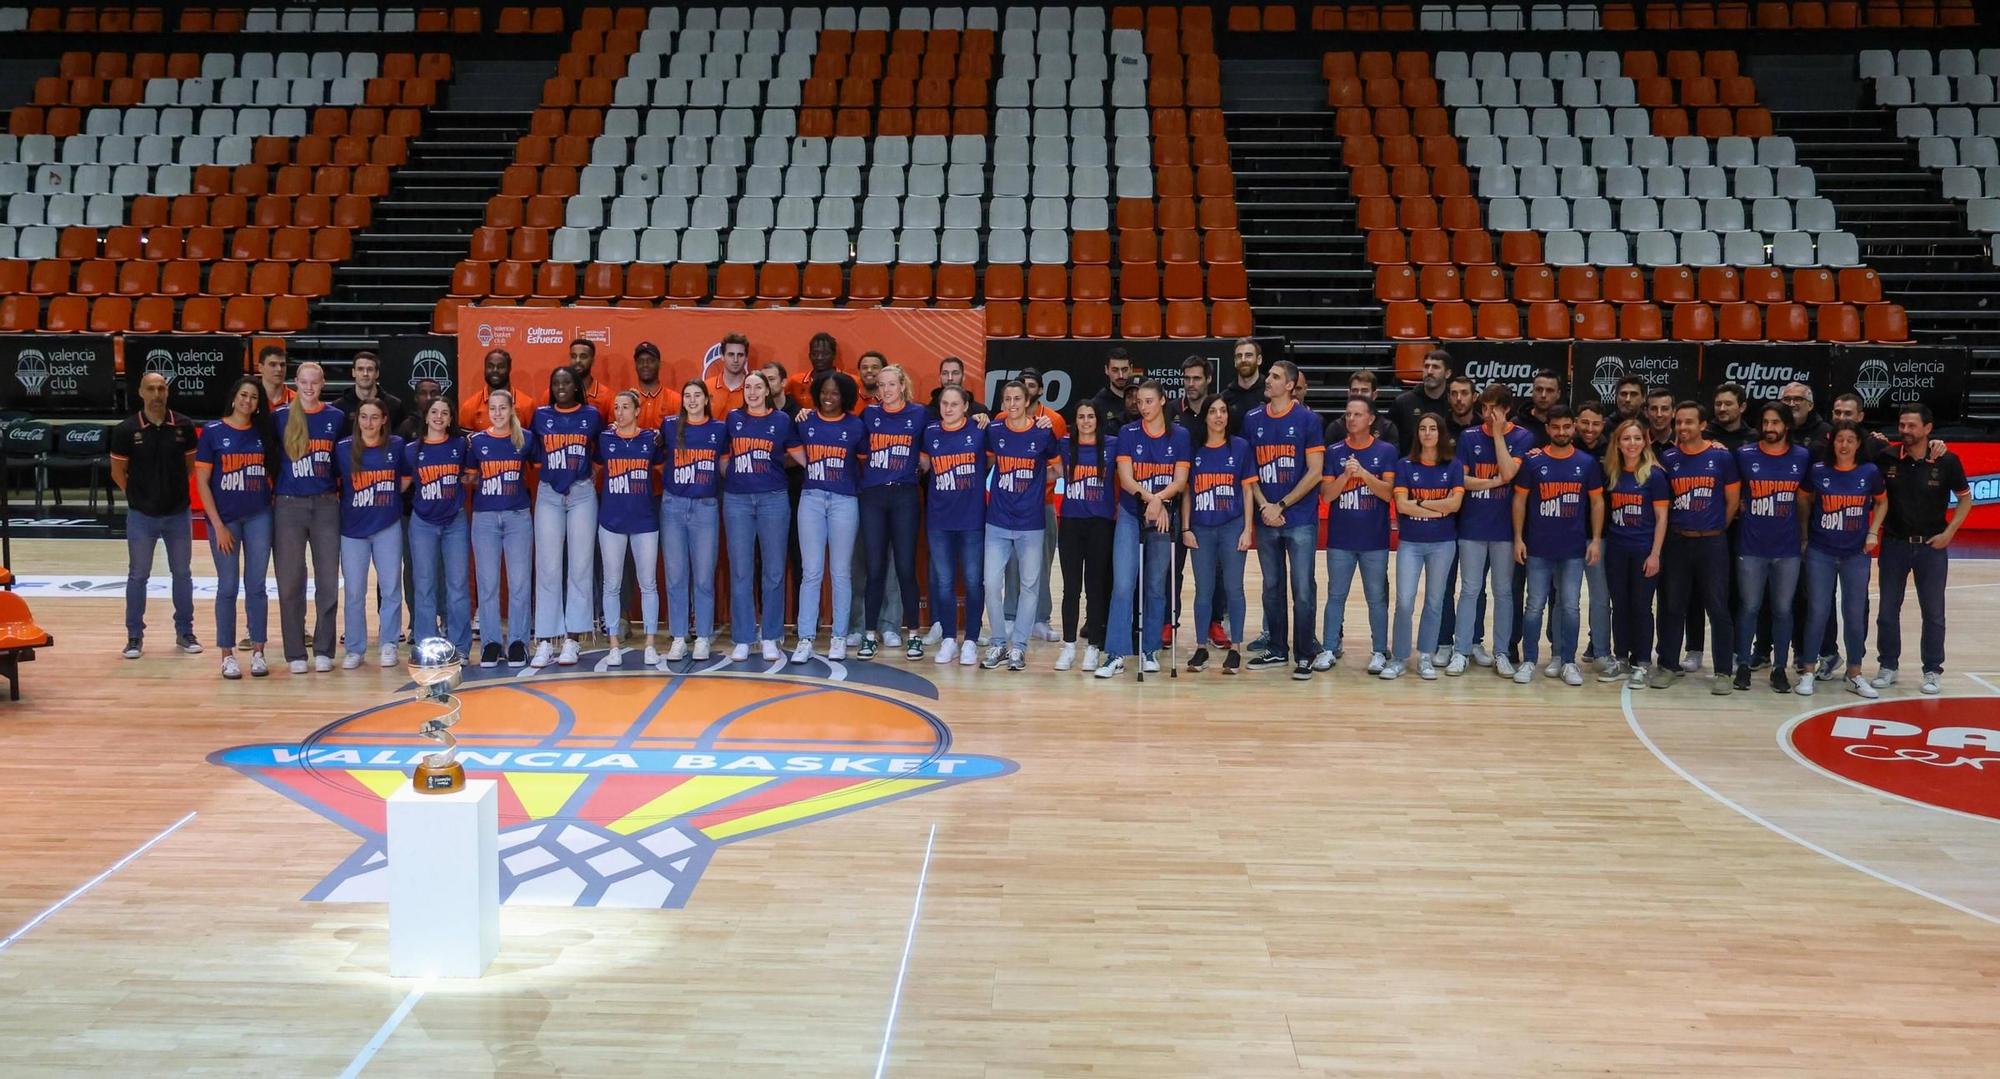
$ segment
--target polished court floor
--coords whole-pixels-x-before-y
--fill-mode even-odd
[[[502,827],[517,841],[498,961],[480,981],[417,983],[387,977],[387,907],[372,898],[371,819],[414,719],[397,669],[220,681],[207,602],[196,617],[207,655],[172,654],[165,598],[153,600],[151,651],[128,663],[115,589],[29,600],[59,644],[24,669],[25,695],[0,714],[0,1075],[1103,1076],[1993,1075],[2000,1044],[1991,1001],[2000,983],[2000,800],[1971,731],[2000,729],[2000,562],[1952,566],[1950,668],[1943,697],[1924,705],[1907,683],[1872,707],[1829,686],[1812,699],[1755,691],[1714,699],[1698,681],[1664,691],[1505,685],[1491,674],[1386,684],[1346,665],[1301,687],[1278,672],[1103,682],[1048,670],[1055,648],[1038,645],[1022,674],[890,661],[695,673],[579,668],[484,672],[464,688],[468,747],[557,748],[562,755],[506,765]],[[27,577],[122,573],[120,544],[18,542],[13,568]],[[590,754],[677,759],[668,776],[584,778]],[[310,775],[272,763],[340,720]],[[1837,752],[1871,714],[1882,752]],[[1357,597],[1349,637],[1367,624]]]

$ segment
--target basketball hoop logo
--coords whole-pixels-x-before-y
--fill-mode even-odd
[[[1860,367],[1856,375],[1855,390],[1862,398],[1866,409],[1876,409],[1884,402],[1892,388],[1891,373],[1885,361],[1876,358],[1865,361]]]
[[[1607,355],[1599,358],[1590,381],[1590,385],[1600,401],[1610,401],[1614,398],[1617,386],[1626,376],[1626,366],[1622,358],[1616,355]]]
[[[148,352],[143,362],[142,374],[157,373],[171,386],[177,374],[177,365],[172,352],[166,349],[155,349]]]
[[[17,355],[15,376],[28,396],[39,397],[49,376],[49,367],[44,353],[35,349],[23,349]]]
[[[425,349],[417,352],[412,361],[411,374],[408,385],[413,392],[420,382],[427,380],[435,382],[438,386],[440,394],[448,395],[453,387],[450,365],[443,353],[436,349]]]
[[[722,356],[722,344],[718,342],[709,347],[704,353],[701,366],[701,373],[700,377],[704,380],[709,376],[714,366]]]

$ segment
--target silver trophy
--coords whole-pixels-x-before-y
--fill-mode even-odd
[[[439,743],[441,751],[424,756],[413,776],[414,788],[423,793],[450,793],[464,788],[465,776],[462,765],[456,760],[457,741],[448,731],[458,721],[461,707],[459,699],[451,692],[461,681],[464,658],[457,648],[446,639],[433,637],[419,641],[412,647],[407,668],[416,686],[416,700],[442,704],[446,710],[422,723],[418,733]]]

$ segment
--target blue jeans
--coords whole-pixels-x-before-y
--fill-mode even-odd
[[[376,595],[380,613],[379,636],[382,643],[394,643],[400,635],[402,624],[402,531],[399,521],[367,537],[341,536],[341,558],[344,587],[345,622],[344,645],[350,655],[365,653],[369,640],[367,625],[367,573],[372,563],[376,576]]]
[[[724,496],[722,509],[730,562],[731,586],[731,635],[736,644],[781,640],[783,627],[784,589],[790,526],[790,503],[786,490],[731,494]],[[759,573],[757,559],[761,552],[762,565]]]
[[[1019,573],[1020,597],[1026,610],[1033,610],[1042,589],[1041,565],[1046,536],[1044,530],[1014,530],[989,525],[985,528],[983,545],[984,595],[1002,595],[1007,571],[1012,567]],[[1008,630],[1004,643],[1014,649],[1025,649],[1032,622],[1028,617],[1015,618]],[[996,642],[1000,638],[996,628]]]
[[[1371,651],[1385,654],[1389,651],[1388,550],[1353,551],[1329,547],[1326,558],[1329,572],[1328,603],[1324,616],[1322,648],[1338,652],[1341,648],[1346,603],[1356,569],[1360,570],[1371,630]]]
[[[1120,508],[1114,532],[1112,593],[1107,619],[1105,654],[1114,657],[1144,653],[1150,655],[1158,650],[1167,621],[1167,594],[1172,565],[1172,541],[1169,535],[1146,528],[1140,518]],[[1138,638],[1134,639],[1134,604],[1141,574],[1143,532],[1144,592]]]
[[[984,535],[981,529],[953,530],[931,528],[928,532],[931,614],[940,625],[945,639],[961,639],[969,643],[978,641],[984,600]],[[954,584],[964,588],[964,627],[962,633],[958,629],[959,604]]]
[[[535,637],[542,640],[590,633],[593,625],[592,599],[597,531],[597,501],[594,487],[586,480],[578,479],[565,494],[545,485],[537,489],[534,504]]]
[[[1603,561],[1612,609],[1612,656],[1635,666],[1644,666],[1650,662],[1654,653],[1655,634],[1654,605],[1659,581],[1658,574],[1649,577],[1643,572],[1648,552],[1633,552],[1608,543],[1604,545]]]
[[[1914,575],[1921,618],[1920,658],[1925,672],[1943,672],[1945,653],[1945,593],[1948,571],[1947,551],[1904,540],[1884,538],[1881,545],[1879,586],[1881,599],[1877,647],[1880,666],[1885,669],[1898,669],[1901,650],[1901,608],[1909,579]]]
[[[1226,610],[1229,640],[1237,643],[1243,639],[1245,612],[1244,576],[1246,553],[1237,548],[1243,532],[1243,522],[1239,520],[1216,525],[1196,526],[1193,530],[1197,545],[1189,554],[1193,563],[1196,587],[1194,624],[1198,639],[1204,639],[1209,626],[1218,615]]]
[[[1256,527],[1256,542],[1262,581],[1262,604],[1267,631],[1267,652],[1280,658],[1287,658],[1288,636],[1291,656],[1309,660],[1319,651],[1313,633],[1317,594],[1313,563],[1316,525],[1310,524],[1274,528],[1260,523]],[[1290,604],[1286,604],[1288,588]]]
[[[1801,570],[1801,558],[1774,558],[1738,554],[1735,560],[1739,598],[1739,605],[1735,614],[1737,667],[1749,667],[1752,655],[1752,647],[1760,611],[1764,607],[1768,585],[1771,612],[1772,660],[1775,669],[1783,669],[1789,652],[1793,626],[1793,603]]]
[[[1585,567],[1585,558],[1549,559],[1530,555],[1527,562],[1527,584],[1521,645],[1523,662],[1532,665],[1538,661],[1544,612],[1550,602],[1553,588],[1556,607],[1552,619],[1555,630],[1552,657],[1565,664],[1574,662],[1580,619],[1580,597]]]
[[[659,532],[619,533],[600,527],[598,538],[602,562],[602,607],[605,626],[614,632],[621,614],[624,569],[628,547],[631,553],[645,634],[649,639],[657,633],[659,618],[659,595],[657,581]]]
[[[1515,567],[1511,540],[1490,541],[1462,538],[1457,541],[1460,575],[1454,646],[1457,651],[1469,654],[1480,637],[1483,606],[1492,610],[1494,653],[1505,654],[1514,630],[1514,589]],[[1482,602],[1489,589],[1492,597],[1490,605]]]
[[[471,600],[468,568],[470,545],[470,525],[462,509],[444,525],[434,524],[415,514],[410,519],[408,544],[413,584],[413,640],[441,636],[456,646],[462,656],[471,656]],[[444,610],[440,626],[440,591]]]
[[[1401,663],[1411,656],[1412,641],[1411,634],[1415,603],[1420,577],[1426,579],[1421,619],[1415,645],[1422,654],[1429,655],[1437,649],[1441,631],[1441,622],[1449,589],[1447,576],[1457,554],[1457,541],[1413,542],[1405,540],[1397,547],[1396,600],[1392,659]]]
[[[1804,574],[1807,582],[1808,614],[1798,652],[1800,665],[1811,663],[1834,646],[1823,638],[1834,604],[1836,583],[1839,591],[1841,625],[1845,628],[1846,663],[1850,667],[1859,667],[1865,655],[1865,634],[1869,600],[1868,594],[1871,560],[1864,550],[1840,557],[1809,546],[1804,557]]]
[[[474,511],[471,516],[471,540],[477,571],[478,613],[482,644],[506,647],[526,641],[529,633],[534,538],[531,511],[525,508],[500,511]],[[506,610],[503,618],[500,596],[503,562],[507,588]]]
[[[237,542],[234,551],[224,552],[217,546],[211,525],[209,543],[217,572],[216,621],[218,646],[226,651],[236,646],[236,608],[240,582],[251,642],[261,647],[267,638],[268,595],[266,581],[271,552],[272,512],[264,510],[228,525]]]
[[[191,573],[191,514],[189,510],[162,516],[151,515],[127,508],[128,576],[126,586],[126,626],[129,638],[142,638],[144,633],[144,612],[147,586],[153,562],[156,541],[164,541],[172,582],[173,617],[177,637],[193,634],[193,589]],[[235,641],[217,642],[224,647],[233,648]]]
[[[662,496],[660,511],[660,545],[665,567],[669,637],[681,638],[689,631],[690,597],[692,593],[694,635],[703,639],[714,636],[714,587],[718,550],[720,506],[718,498],[688,498],[668,493]]]
[[[801,574],[797,615],[797,630],[800,643],[811,641],[817,634],[821,587],[829,571],[832,575],[830,632],[835,639],[844,638],[850,625],[852,594],[851,570],[853,549],[861,516],[859,498],[818,489],[805,489],[801,495],[798,512],[798,534],[801,557]]]
[[[871,629],[880,625],[892,555],[900,606],[900,626],[905,629],[918,629],[918,603],[920,596],[916,574],[916,544],[921,512],[919,490],[914,483],[884,485],[862,489],[859,496],[859,528],[868,563],[865,596],[864,625]],[[836,613],[836,631],[844,635],[848,622]],[[836,605],[841,604],[839,578],[836,574]]]

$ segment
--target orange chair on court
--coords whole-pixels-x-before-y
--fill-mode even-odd
[[[54,646],[54,637],[36,624],[24,599],[12,591],[0,591],[0,675],[8,679],[10,700],[19,700],[19,664],[35,660],[35,649]],[[5,584],[12,586],[12,574],[8,569]]]

